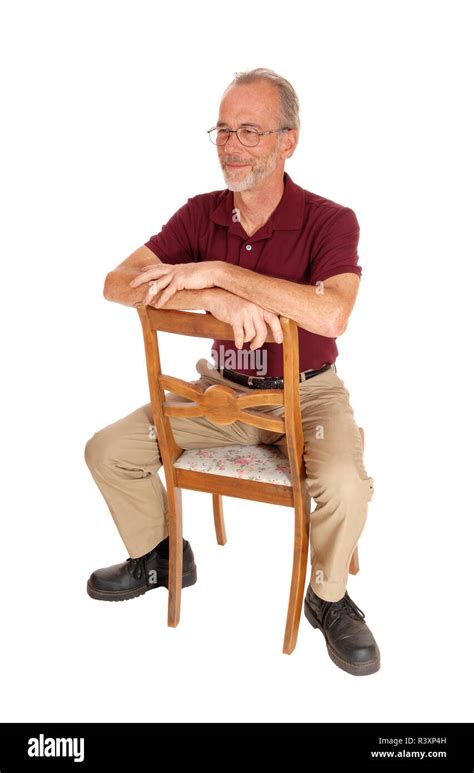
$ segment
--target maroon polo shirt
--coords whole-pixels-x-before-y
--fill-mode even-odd
[[[176,264],[201,261],[220,260],[249,269],[263,275],[314,286],[332,276],[349,272],[361,276],[362,269],[358,264],[359,225],[354,212],[350,209],[299,187],[285,172],[283,196],[268,221],[249,238],[234,214],[234,193],[228,189],[201,194],[190,198],[146,244],[164,263]],[[244,343],[244,352],[238,350],[232,341],[214,340],[211,354],[216,363],[248,375],[267,376],[283,376],[283,344],[269,343],[252,353],[249,342]],[[338,354],[336,339],[312,333],[299,327],[299,371],[321,368],[323,364],[335,362]]]

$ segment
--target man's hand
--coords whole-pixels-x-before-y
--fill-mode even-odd
[[[161,308],[175,292],[186,289],[197,290],[214,287],[218,266],[223,262],[219,261],[203,261],[195,263],[171,264],[162,263],[158,265],[144,266],[141,273],[130,282],[130,286],[135,288],[148,282],[149,288],[143,301],[144,305],[151,305],[154,298],[160,292],[160,298],[153,304],[154,308]]]
[[[235,344],[238,349],[242,348],[244,342],[252,341],[249,349],[253,350],[261,347],[267,337],[267,323],[270,328],[276,341],[280,344],[283,340],[283,334],[278,316],[271,312],[264,309],[256,304],[224,290],[214,290],[209,295],[209,311],[218,319],[231,325],[234,332]]]

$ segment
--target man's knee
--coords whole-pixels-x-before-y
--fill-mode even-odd
[[[372,499],[374,491],[374,479],[365,475],[354,465],[337,462],[329,464],[319,465],[317,470],[308,477],[309,491],[316,501],[321,500],[330,501],[351,509],[358,504],[364,505]]]
[[[84,454],[85,462],[91,471],[117,470],[122,469],[139,471],[154,472],[162,464],[156,437],[156,432],[153,425],[142,421],[139,415],[140,422],[131,423],[128,417],[98,431],[85,443]]]
[[[110,448],[110,442],[106,430],[100,430],[93,435],[85,444],[84,455],[85,461],[90,470],[91,469],[95,468],[106,460],[109,454]]]

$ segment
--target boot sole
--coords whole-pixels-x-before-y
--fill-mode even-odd
[[[97,600],[112,601],[123,601],[132,599],[143,595],[149,591],[159,587],[164,587],[168,588],[168,576],[159,577],[157,583],[152,585],[146,585],[127,591],[110,591],[97,589],[93,587],[88,579],[87,585],[87,592],[90,597]],[[183,574],[182,579],[182,589],[194,585],[197,581],[197,570],[195,566]]]
[[[342,659],[332,648],[328,641],[325,633],[318,621],[306,599],[304,605],[304,612],[305,616],[313,627],[319,629],[324,636],[329,656],[336,665],[344,671],[353,675],[369,675],[376,672],[380,669],[380,656],[370,661],[363,662],[359,664],[350,663]]]

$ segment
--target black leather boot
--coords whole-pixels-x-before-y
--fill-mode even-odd
[[[321,630],[325,638],[329,655],[335,664],[348,673],[355,675],[367,675],[378,671],[380,667],[380,653],[376,642],[364,619],[365,615],[350,598],[347,591],[342,599],[336,602],[328,602],[318,597],[309,584],[304,604],[305,615],[313,627]]]
[[[108,567],[95,570],[90,577],[87,584],[87,593],[94,599],[110,601],[117,601],[130,599],[140,596],[152,589],[163,586],[168,588],[168,560],[169,538],[167,537],[152,550],[139,558],[128,558],[125,562]],[[183,588],[193,585],[197,580],[197,572],[192,549],[188,541],[183,540],[183,567],[182,584]]]

